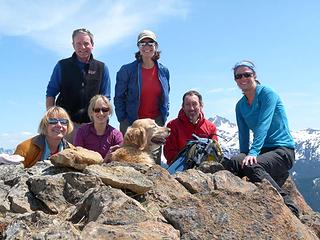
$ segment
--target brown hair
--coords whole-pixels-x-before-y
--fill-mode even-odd
[[[182,106],[184,105],[184,101],[186,96],[196,95],[198,97],[200,105],[203,106],[203,103],[202,96],[198,91],[194,90],[190,90],[188,91],[183,95],[182,100]]]
[[[161,53],[160,51],[156,51],[152,58],[153,61],[156,61],[160,59],[160,53]],[[135,53],[135,56],[136,60],[137,60],[141,62],[142,61],[142,57],[140,53],[140,51],[139,51]]]

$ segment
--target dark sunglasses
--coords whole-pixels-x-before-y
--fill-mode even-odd
[[[245,73],[241,74],[237,74],[234,76],[236,80],[237,79],[241,79],[243,77],[248,78],[253,76],[253,73]]]
[[[104,114],[105,113],[107,112],[111,109],[103,107],[101,108],[95,108],[92,110],[96,113],[100,113],[101,110]]]
[[[155,46],[156,43],[153,41],[149,41],[147,42],[140,42],[138,43],[138,47],[141,48],[146,46],[150,46],[151,47]]]
[[[59,121],[61,125],[66,125],[70,122],[69,121],[68,119],[60,118],[49,118],[48,121],[48,123],[54,125],[54,124],[58,124]]]

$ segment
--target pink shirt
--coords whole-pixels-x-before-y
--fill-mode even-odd
[[[104,134],[102,135],[97,135],[96,131],[92,122],[90,123],[82,124],[78,130],[77,131],[74,140],[74,145],[76,146],[80,146],[100,153],[103,158],[105,157],[109,150],[111,146],[117,145],[121,145],[123,142],[123,136],[121,132],[113,127],[109,125],[107,127]]]

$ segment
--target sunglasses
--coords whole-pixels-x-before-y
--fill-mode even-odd
[[[96,113],[100,113],[102,111],[104,113],[109,112],[110,109],[108,108],[103,107],[101,108],[95,108],[92,110]]]
[[[59,121],[61,125],[66,125],[70,122],[69,121],[68,119],[60,118],[49,118],[48,121],[49,124],[54,125],[59,123]]]
[[[139,48],[145,47],[146,46],[153,47],[157,44],[153,41],[149,41],[147,42],[139,42],[138,45]]]
[[[253,73],[245,73],[241,74],[237,74],[234,76],[236,80],[237,79],[241,79],[243,77],[248,78],[253,76]]]

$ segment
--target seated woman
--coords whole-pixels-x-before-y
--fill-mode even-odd
[[[247,176],[251,182],[260,182],[264,179],[268,180],[283,198],[284,202],[295,215],[299,217],[299,210],[291,198],[282,188],[282,187],[289,175],[289,171],[293,166],[295,159],[295,144],[289,130],[288,121],[283,103],[279,96],[275,91],[268,87],[260,84],[258,80],[254,64],[249,61],[243,61],[236,64],[234,68],[234,79],[236,83],[241,90],[243,95],[236,105],[236,116],[239,133],[239,138],[240,154],[222,162],[226,170],[228,170],[240,177]],[[253,133],[252,143],[250,145],[250,129]]]
[[[92,122],[81,125],[77,131],[74,140],[74,145],[83,147],[100,153],[103,158],[108,162],[109,154],[121,145],[123,141],[123,136],[121,132],[108,124],[109,122],[109,118],[112,113],[112,106],[107,97],[100,95],[95,95],[90,101],[88,109],[88,115]]]
[[[70,144],[63,138],[73,130],[73,125],[71,121],[67,112],[62,108],[57,106],[53,106],[47,110],[42,119],[39,125],[38,132],[40,134],[27,140],[26,140],[18,145],[14,153],[24,157],[23,163],[25,168],[29,168],[36,164],[40,160],[44,160],[49,159],[50,156],[66,148],[69,148]]]

